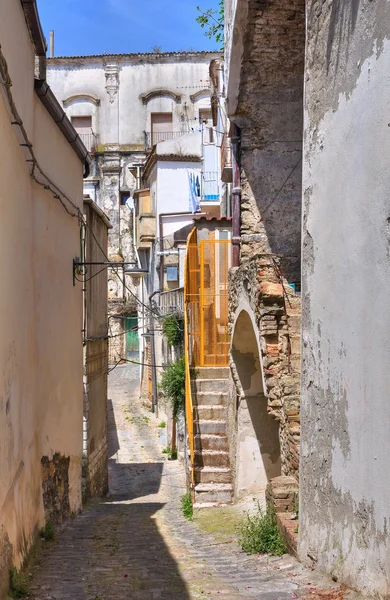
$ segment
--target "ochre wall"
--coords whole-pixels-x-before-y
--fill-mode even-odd
[[[49,192],[32,181],[16,129],[11,123],[11,118],[5,98],[1,93],[0,102],[0,276],[4,286],[0,298],[1,331],[0,345],[0,598],[8,586],[8,571],[11,561],[18,566],[26,555],[37,531],[44,523],[44,514],[41,458],[47,457],[49,464],[56,452],[68,471],[66,511],[75,512],[81,508],[82,401],[82,307],[81,286],[72,287],[72,259],[79,254],[79,221],[69,216]],[[82,164],[34,93],[34,53],[20,3],[5,0],[2,10],[7,17],[0,20],[0,38],[13,84],[11,90],[40,164],[51,178],[81,209],[82,201]]]

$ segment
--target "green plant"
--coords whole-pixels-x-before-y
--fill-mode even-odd
[[[183,321],[177,314],[171,314],[164,317],[162,324],[162,330],[165,337],[169,346],[176,347],[183,343],[184,328]]]
[[[224,39],[224,0],[220,0],[218,10],[208,9],[204,11],[197,5],[197,11],[201,13],[196,19],[197,23],[203,28],[207,28],[205,35],[211,39],[214,38],[217,43],[223,43]]]
[[[191,495],[190,493],[187,493],[181,497],[181,507],[183,515],[186,519],[191,520],[193,517],[193,507]]]
[[[284,540],[280,535],[277,527],[275,510],[269,505],[264,513],[258,501],[257,506],[257,513],[253,515],[247,514],[245,520],[241,526],[240,531],[240,537],[239,542],[243,550],[249,554],[269,554],[277,556],[283,555],[286,551],[286,544]]]
[[[177,452],[176,448],[174,451],[172,448],[168,447],[164,449],[163,448],[162,453],[168,455],[168,458],[172,460],[177,460]]]
[[[166,423],[165,421],[161,421],[158,425],[158,428],[164,428],[166,427]]]
[[[22,598],[26,596],[29,592],[29,581],[28,576],[20,571],[17,571],[16,567],[12,567],[9,572],[10,584],[10,596],[15,599]]]
[[[41,538],[42,538],[48,541],[56,539],[55,538],[55,531],[53,522],[50,520],[46,522],[45,526],[41,529],[40,534]]]
[[[185,405],[185,383],[186,379],[185,374],[185,359],[181,358],[177,362],[171,363],[165,367],[161,377],[160,386],[165,396],[170,399],[172,406],[173,416],[175,419],[184,411]]]

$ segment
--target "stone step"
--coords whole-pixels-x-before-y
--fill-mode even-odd
[[[198,435],[200,434],[194,436],[195,445],[195,449],[200,451],[209,450],[217,450],[228,451],[228,440],[226,436],[209,434]]]
[[[205,450],[203,451],[195,450],[194,457],[195,466],[225,467],[229,467],[230,461],[229,453],[225,451],[215,450]]]
[[[194,405],[199,405],[197,406],[204,405],[212,406],[219,405],[227,405],[228,401],[228,394],[225,392],[195,392],[193,395],[193,401]]]
[[[226,420],[203,420],[199,419],[194,422],[194,433],[203,435],[206,434],[224,435],[226,431]]]
[[[199,420],[213,420],[222,421],[226,419],[227,415],[227,407],[223,405],[217,405],[213,406],[207,405],[201,405],[194,408],[194,419]]]
[[[228,379],[230,376],[230,367],[196,367],[197,378],[202,379]]]
[[[202,504],[228,504],[232,502],[233,494],[233,486],[230,484],[210,484],[202,483],[195,486],[195,504],[198,508]]]
[[[195,484],[204,483],[208,484],[213,483],[231,483],[232,476],[230,468],[224,467],[195,467],[194,472]]]
[[[197,378],[192,381],[192,388],[194,393],[203,392],[228,392],[230,385],[229,380],[225,379],[205,379]]]

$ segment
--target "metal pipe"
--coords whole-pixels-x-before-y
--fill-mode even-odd
[[[240,166],[240,160],[239,156],[241,135],[240,136],[240,131],[236,124],[232,123],[231,126],[232,154],[233,185],[232,194],[232,225],[233,267],[239,266],[240,244],[240,221],[241,189]]]
[[[54,58],[54,30],[51,30],[50,33],[50,58]]]

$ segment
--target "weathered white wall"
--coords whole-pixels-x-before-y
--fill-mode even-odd
[[[173,131],[182,131],[198,125],[199,108],[210,105],[209,93],[206,98],[201,92],[209,87],[209,63],[217,54],[206,52],[182,54],[178,53],[61,58],[56,58],[48,60],[48,80],[60,102],[79,94],[87,94],[100,100],[98,107],[91,101],[74,100],[66,108],[67,113],[73,116],[85,110],[84,114],[93,115],[94,126],[99,136],[99,144],[144,145],[144,131],[151,131],[150,116],[152,112],[173,112]],[[117,91],[112,103],[106,89],[106,65],[114,65],[117,72]],[[166,96],[153,97],[144,104],[141,96],[157,90],[167,90],[179,96],[179,100]]]
[[[389,260],[390,176],[389,166],[390,142],[389,126],[390,6],[387,1],[372,3],[324,3],[320,11],[314,2],[309,3],[305,113],[304,216],[303,272],[304,282],[301,480],[300,515],[300,557],[362,591],[365,597],[388,598],[390,593],[389,465],[390,445],[389,365],[390,361],[390,264]]]
[[[163,161],[159,161],[157,171],[157,214],[169,212],[186,212],[190,211],[189,196],[189,187],[188,170],[201,178],[200,169],[200,163],[191,161],[185,162]],[[178,230],[186,223],[178,222]]]
[[[32,182],[22,149],[5,100],[0,94],[0,199],[1,209],[0,232],[0,275],[4,290],[0,297],[1,333],[0,346],[0,595],[8,584],[9,559],[18,566],[29,549],[38,529],[44,522],[42,491],[41,458],[45,456],[51,459],[56,452],[70,458],[69,475],[69,501],[72,512],[81,508],[82,404],[82,309],[81,286],[72,287],[72,260],[79,252],[79,220],[70,217],[48,191]],[[34,53],[20,3],[5,0],[2,10],[7,17],[0,20],[0,35],[3,52],[7,60],[12,81],[12,93],[40,164],[53,181],[81,208],[82,202],[82,164],[34,93]]]

